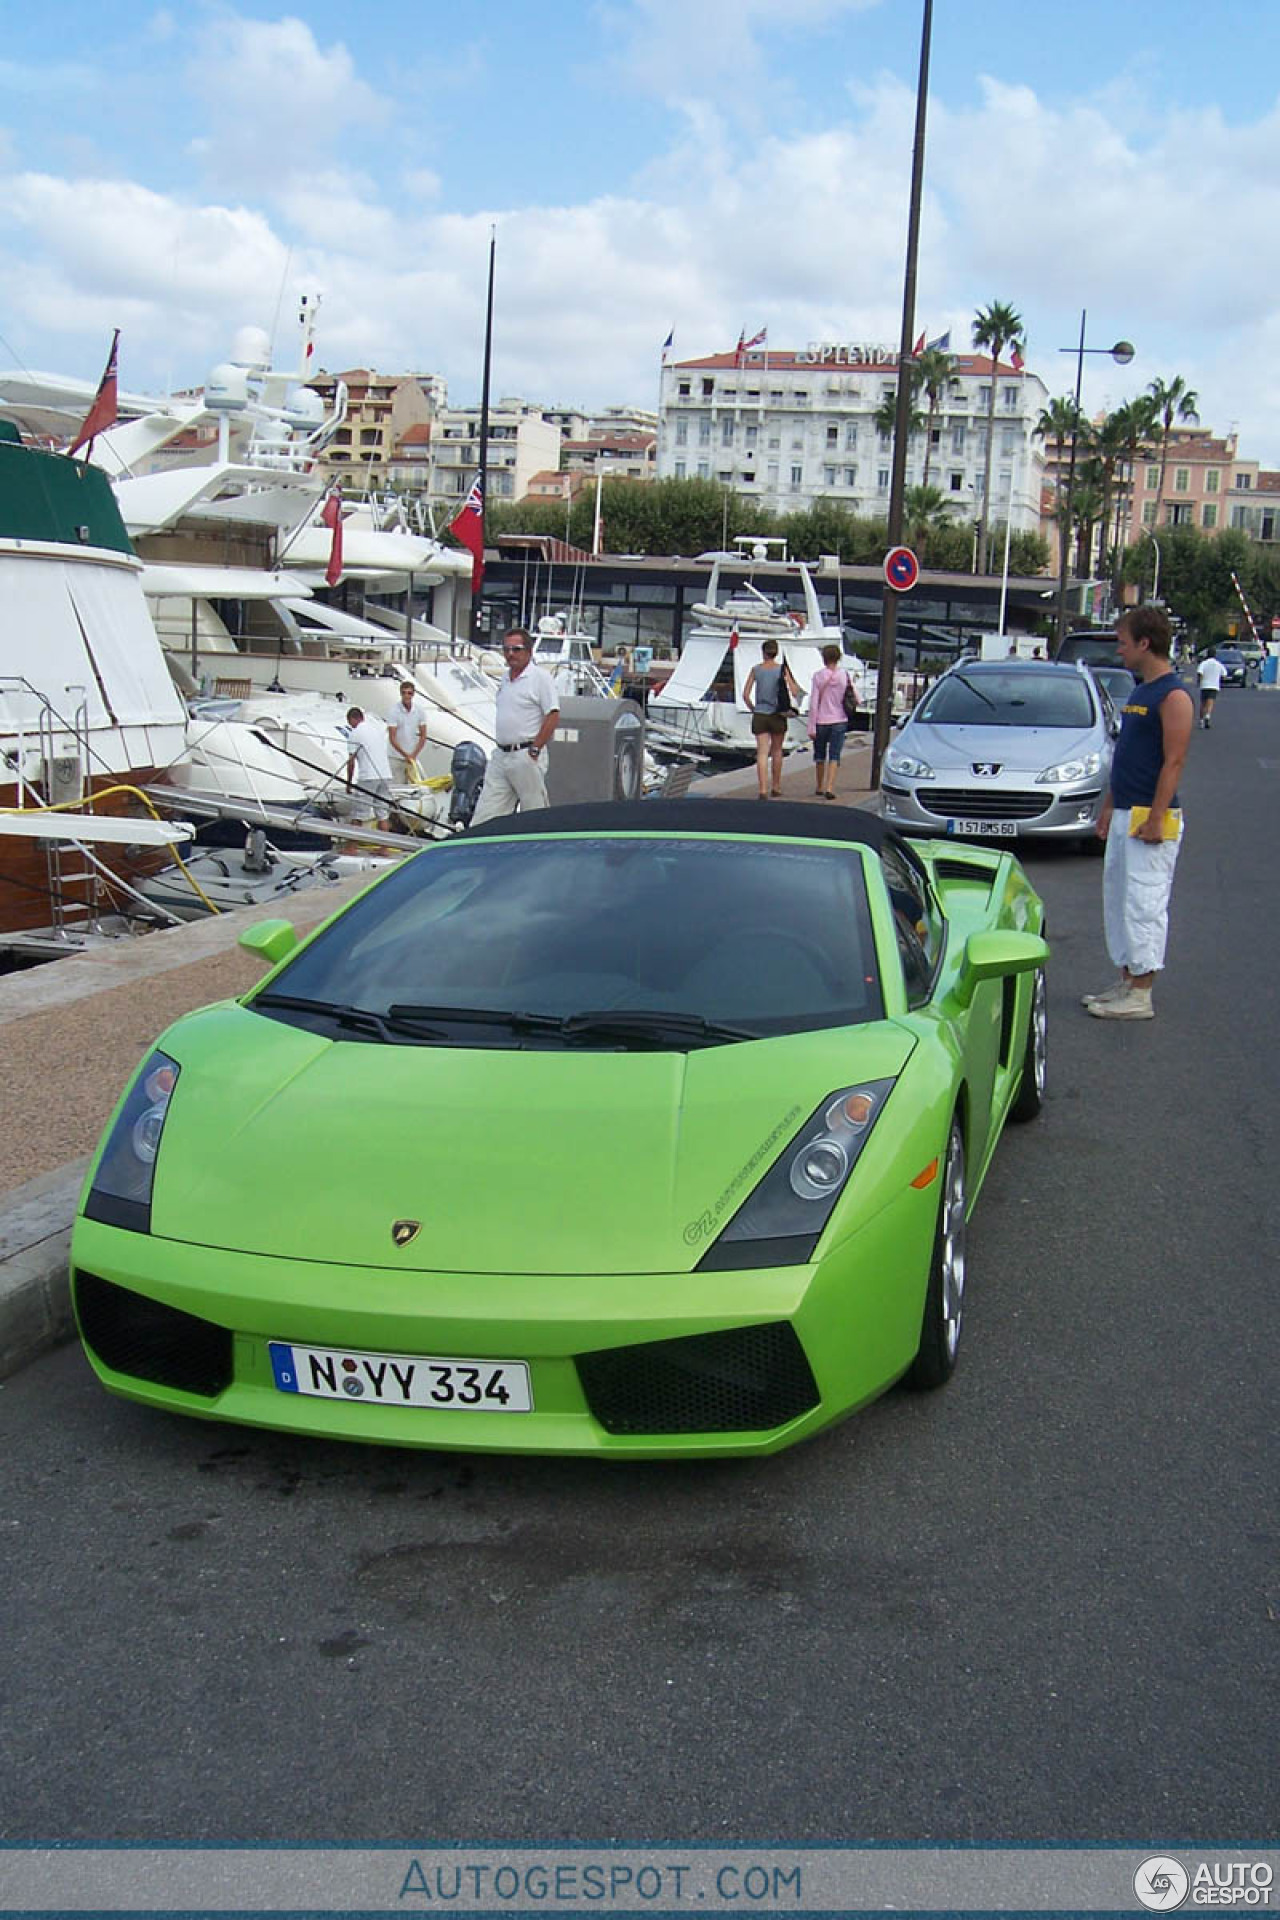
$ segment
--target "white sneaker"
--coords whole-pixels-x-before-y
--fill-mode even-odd
[[[1112,1019],[1149,1019],[1154,1017],[1151,989],[1131,986],[1117,997],[1091,1002],[1086,1009],[1094,1017]]]
[[[1128,981],[1121,979],[1108,988],[1100,992],[1084,994],[1081,998],[1081,1004],[1086,1008],[1096,1004],[1100,1004],[1115,1000],[1123,996],[1129,989]]]

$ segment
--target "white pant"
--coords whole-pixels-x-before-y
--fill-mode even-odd
[[[1130,809],[1116,808],[1112,814],[1106,843],[1103,882],[1104,931],[1109,956],[1117,968],[1139,976],[1157,971],[1163,967],[1167,937],[1169,902],[1182,834],[1181,823],[1178,838],[1150,844],[1129,835]]]
[[[471,824],[476,826],[489,819],[514,812],[545,808],[549,805],[542,756],[535,761],[526,749],[508,752],[495,747],[488,760],[483,783]]]

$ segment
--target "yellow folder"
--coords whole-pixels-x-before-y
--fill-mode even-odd
[[[1162,826],[1162,840],[1178,840],[1181,832],[1181,809],[1171,808],[1165,811]],[[1130,810],[1128,830],[1129,836],[1135,836],[1140,828],[1150,816],[1151,808],[1146,806],[1137,806]]]

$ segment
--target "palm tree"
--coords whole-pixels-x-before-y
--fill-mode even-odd
[[[1169,383],[1157,378],[1149,383],[1148,391],[1153,405],[1156,423],[1160,428],[1160,465],[1155,517],[1155,525],[1159,525],[1166,475],[1169,443],[1175,422],[1198,422],[1198,395],[1187,387],[1181,376],[1175,376]]]
[[[928,400],[925,454],[921,483],[926,489],[929,485],[931,450],[934,419],[951,377],[954,364],[953,356],[938,347],[928,347],[918,357],[915,364],[915,375]]]
[[[938,488],[923,484],[906,490],[904,494],[904,536],[908,544],[922,557],[926,551],[931,534],[954,524],[951,515],[951,500]]]
[[[992,372],[988,395],[988,413],[982,498],[980,503],[978,573],[985,574],[987,570],[990,479],[993,449],[997,367],[1000,357],[1007,347],[1022,347],[1025,343],[1024,325],[1020,315],[1009,305],[993,300],[986,309],[979,309],[972,324],[972,338],[975,346],[985,347],[992,357]]]
[[[1126,543],[1124,520],[1131,517],[1135,468],[1159,430],[1160,420],[1154,396],[1147,392],[1122,405],[1113,416],[1115,437],[1120,456],[1117,466],[1117,484],[1115,489],[1114,564],[1113,595],[1118,605],[1122,583],[1122,564]]]
[[[1062,397],[1052,401],[1041,412],[1033,429],[1033,435],[1052,444],[1054,450],[1057,493],[1055,516],[1059,529],[1060,552],[1070,545],[1070,535],[1067,526],[1067,490],[1064,472],[1064,456],[1066,448],[1077,440],[1084,426],[1084,416],[1074,399]]]
[[[896,385],[894,390],[886,395],[874,413],[873,422],[879,432],[890,439],[894,437],[896,426],[897,390]],[[913,365],[910,370],[911,405],[908,418],[908,434],[917,432],[923,424],[924,416],[914,404],[920,382],[919,365]]]

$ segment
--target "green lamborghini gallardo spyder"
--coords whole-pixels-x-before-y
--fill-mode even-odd
[[[103,1384],[122,1396],[205,1418],[401,1446],[649,1457],[771,1452],[814,1434],[898,1382],[936,1388],[954,1371],[965,1303],[966,1224],[1007,1117],[1032,1118],[1045,1092],[1044,909],[1007,851],[955,840],[905,842],[875,817],[842,808],[688,799],[561,808],[501,819],[422,852],[386,875],[302,944],[284,920],[257,925],[241,941],[271,967],[255,991],[182,1018],[162,1035],[125,1093],[88,1172],[72,1244],[73,1292],[84,1348]]]

